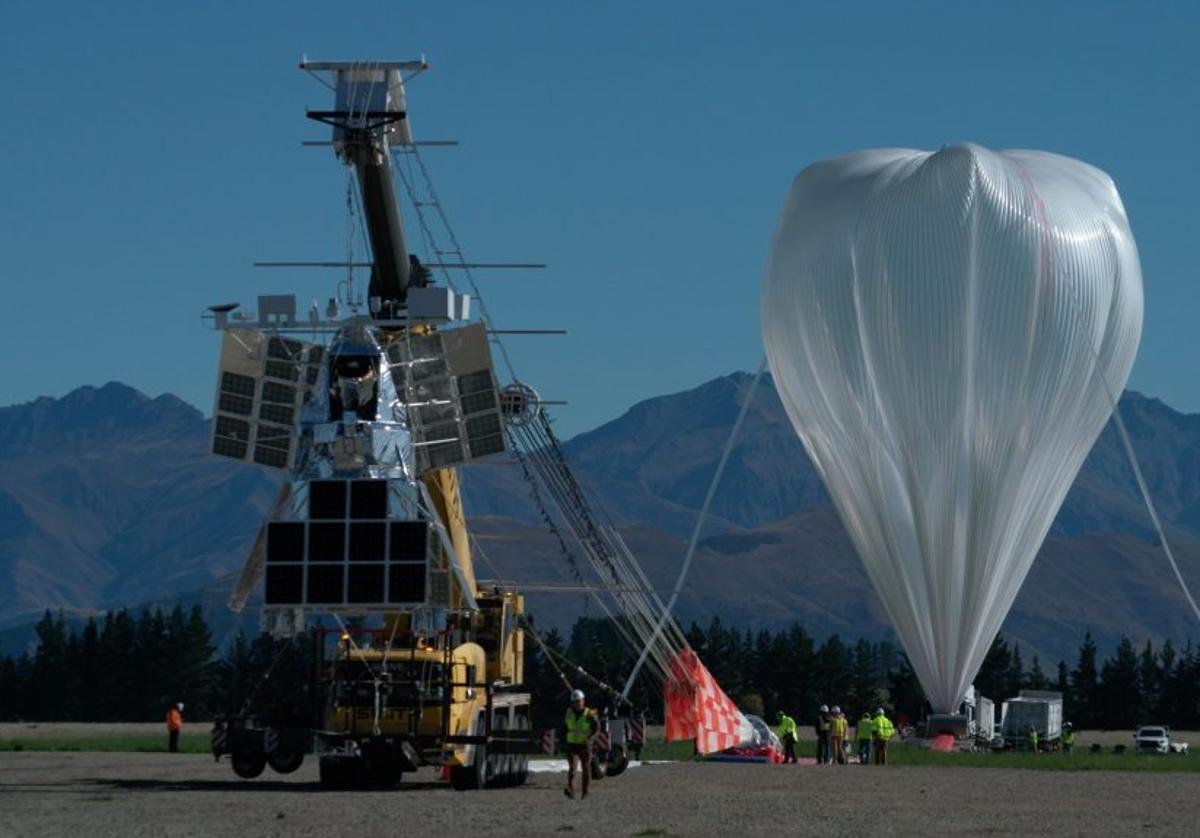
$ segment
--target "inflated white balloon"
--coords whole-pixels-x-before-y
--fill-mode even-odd
[[[960,144],[932,152],[893,149],[865,151],[811,165],[796,177],[773,239],[762,299],[763,334],[772,373],[790,419],[822,477],[936,712],[955,712],[1020,587],[1059,507],[1126,382],[1140,338],[1143,303],[1138,254],[1120,198],[1109,176],[1090,165],[1046,152],[992,150]]]

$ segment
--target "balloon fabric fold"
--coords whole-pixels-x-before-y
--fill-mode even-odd
[[[825,484],[935,711],[955,712],[1002,623],[1067,492],[1127,380],[1140,337],[1143,301],[1138,253],[1120,197],[1106,173],[1070,158],[1037,151],[991,151],[975,145],[955,145],[933,152],[896,149],[865,151],[810,165],[793,182],[772,243],[763,287],[762,327],[770,368],[788,415]]]

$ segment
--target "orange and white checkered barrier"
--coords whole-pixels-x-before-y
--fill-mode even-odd
[[[665,712],[665,737],[668,741],[695,740],[698,753],[707,754],[738,746],[753,739],[753,730],[741,712],[723,691],[692,649],[686,648],[671,660],[664,686]]]

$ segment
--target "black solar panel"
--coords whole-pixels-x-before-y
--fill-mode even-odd
[[[223,370],[221,378],[220,391],[253,398],[255,392],[256,380],[252,377]]]
[[[386,599],[384,590],[385,574],[385,566],[381,564],[375,565],[358,565],[349,567],[349,580],[346,601],[350,603],[385,603]]]
[[[283,562],[302,562],[304,558],[305,534],[305,526],[304,522],[274,521],[268,524],[267,553],[267,560],[268,564]]]
[[[346,515],[347,493],[347,482],[338,480],[314,480],[309,483],[309,518],[313,520],[334,520],[345,519]]]
[[[248,448],[247,444],[228,439],[216,437],[213,443],[213,453],[217,455],[235,458],[236,459],[244,459]]]
[[[225,392],[221,392],[219,396],[218,405],[218,410],[225,412],[246,416],[250,415],[253,409],[253,397],[248,397],[235,395]]]
[[[358,520],[383,519],[387,517],[387,504],[388,484],[386,480],[356,480],[351,483],[351,518]]]
[[[294,424],[294,409],[286,405],[265,403],[260,406],[259,417],[262,421],[276,423],[282,425],[290,425]]]
[[[217,416],[215,423],[215,436],[224,437],[240,441],[248,442],[250,434],[250,423],[230,417],[222,416]]]
[[[298,364],[281,361],[267,361],[265,365],[265,375],[268,377],[290,381],[294,381],[298,380],[300,373]]]
[[[296,341],[277,337],[271,337],[268,342],[267,353],[268,357],[272,358],[289,359],[296,359],[300,357],[304,348],[304,344]]]
[[[392,562],[424,562],[427,557],[428,526],[425,522],[417,521],[407,521],[403,522],[391,522],[389,557]]]
[[[294,404],[296,397],[296,388],[292,386],[270,381],[264,381],[262,385],[262,400],[265,401],[286,404]]]
[[[383,562],[386,557],[386,524],[381,522],[364,523],[360,522],[350,523],[350,532],[348,558],[353,562]]]
[[[309,564],[308,569],[308,583],[306,601],[310,604],[341,604],[344,600],[344,570],[342,565]]]
[[[341,522],[315,522],[309,524],[308,557],[309,562],[342,562],[345,558],[345,524]]]

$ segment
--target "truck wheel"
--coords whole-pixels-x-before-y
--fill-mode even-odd
[[[618,746],[610,753],[610,758],[605,767],[607,777],[614,777],[619,775],[625,771],[629,764],[629,756],[625,746]]]
[[[492,788],[508,786],[512,780],[512,772],[511,768],[512,758],[508,752],[509,746],[507,742],[502,745],[495,743],[496,747],[491,748],[489,753],[487,786]],[[507,738],[508,726],[508,718],[502,712],[493,718],[493,731],[503,737]]]
[[[590,771],[592,780],[602,780],[606,775],[606,763],[601,761],[594,754],[593,757],[590,761]]]
[[[451,766],[451,784],[453,788],[460,791],[477,790],[485,786],[485,775],[487,760],[485,745],[476,745],[472,763],[467,766]]]
[[[260,754],[234,753],[231,757],[232,766],[236,775],[244,779],[254,779],[262,774],[266,764],[266,759],[264,755]]]
[[[281,774],[289,774],[294,772],[300,768],[304,760],[304,753],[300,751],[284,752],[276,751],[267,756],[267,762],[274,771]]]
[[[319,762],[319,781],[324,790],[349,790],[361,788],[366,785],[366,773],[362,760],[355,757],[322,757]]]
[[[514,785],[524,785],[528,778],[528,772],[529,756],[526,752],[515,756],[515,770],[513,782]],[[530,722],[528,716],[522,715],[517,716],[516,729],[524,734],[530,730]]]

